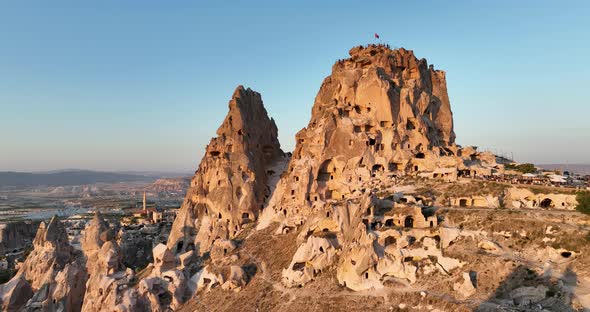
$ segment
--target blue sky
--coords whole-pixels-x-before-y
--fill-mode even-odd
[[[209,2],[127,1],[101,1],[8,1],[0,3],[0,170],[47,170],[65,168],[82,168],[104,170],[153,170],[190,172],[196,168],[206,145],[225,116],[229,98],[237,85],[243,84],[261,93],[267,109],[278,125],[281,144],[286,151],[293,150],[295,133],[308,123],[314,98],[324,77],[329,75],[334,61],[346,57],[350,47],[371,42],[375,31],[391,46],[408,48],[446,72],[458,144],[474,145],[513,155],[517,160],[541,163],[590,163],[590,109],[587,91],[590,84],[590,1],[388,1],[369,3],[354,1],[293,1],[290,5],[283,1],[213,1]]]

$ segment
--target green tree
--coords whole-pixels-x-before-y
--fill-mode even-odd
[[[578,204],[576,208],[577,211],[590,215],[590,192],[579,192],[576,197]]]

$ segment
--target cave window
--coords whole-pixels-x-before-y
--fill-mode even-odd
[[[220,154],[220,152],[218,151],[210,151],[210,156],[214,157],[218,157]]]
[[[414,130],[415,128],[414,124],[409,120],[408,120],[406,124],[406,130]]]
[[[540,203],[540,207],[543,208],[551,208],[553,205],[553,201],[549,198],[544,198]]]
[[[390,227],[394,226],[394,220],[392,219],[387,219],[385,223],[385,226]]]
[[[297,176],[295,176],[295,181],[299,181],[299,177]]]
[[[291,190],[291,195],[295,195],[295,190]]]
[[[404,227],[408,228],[412,228],[414,223],[414,220],[412,216],[407,216],[405,219],[404,223]]]
[[[222,219],[222,215],[220,212],[218,215],[219,220],[220,219]]]
[[[414,171],[419,171],[419,168],[416,164],[414,167]]]
[[[369,274],[367,271],[365,274],[365,279],[368,279],[369,278]]]
[[[425,158],[425,154],[421,152],[416,154],[416,158],[420,159],[424,159]]]
[[[249,219],[249,213],[243,213],[242,215],[242,219]]]
[[[329,219],[330,215],[330,213],[329,210],[326,214],[326,218],[327,216]]]
[[[372,167],[372,172],[374,173],[379,172],[383,172],[384,169],[382,165],[378,164],[377,164]]]
[[[369,145],[372,146],[376,144],[376,139],[374,138],[369,138]]]
[[[459,204],[460,207],[467,207],[467,199],[460,199]]]
[[[359,126],[354,126],[354,132],[356,133],[360,133],[361,131],[361,127]]]
[[[384,244],[386,246],[392,245],[396,243],[396,239],[392,236],[390,236],[385,239]]]
[[[314,196],[314,201],[318,201],[318,196]]]
[[[367,107],[367,112],[371,112],[371,107]]]
[[[360,114],[361,112],[361,110],[359,106],[357,104],[356,106],[355,104],[354,109],[357,114]]]
[[[237,132],[237,134],[241,136],[242,134],[243,136],[243,133],[241,129],[240,128]]]
[[[323,247],[321,246],[320,245],[319,250],[322,254],[324,251]]]
[[[317,178],[318,181],[326,181],[332,177],[333,179],[332,174],[335,170],[331,160],[326,160],[320,167]]]
[[[182,240],[178,242],[177,245],[177,252],[181,251],[183,247],[183,243],[184,244]]]

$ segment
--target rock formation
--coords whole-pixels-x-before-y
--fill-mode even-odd
[[[66,265],[74,260],[73,249],[69,244],[67,233],[65,228],[58,217],[54,216],[47,224],[43,222],[40,225],[34,240],[33,245],[34,249],[21,266],[18,274],[23,274],[26,280],[30,281],[32,288],[36,290],[45,284],[53,281],[58,272],[64,269]]]
[[[38,227],[38,223],[34,222],[16,221],[18,222],[0,223],[0,253],[4,253],[8,251],[16,249],[25,246],[31,242],[35,236],[36,230]]]
[[[417,59],[412,52],[404,49],[391,50],[384,45],[352,48],[349,59],[339,61],[333,66],[332,74],[325,79],[315,100],[309,125],[296,135],[297,144],[286,175],[280,181],[259,228],[266,226],[273,218],[270,214],[277,213],[283,217],[307,213],[331,199],[341,199],[358,190],[373,177],[389,173],[412,173],[448,166],[456,168],[461,161],[453,156],[458,152],[454,143],[453,120],[446,88],[445,73],[428,65],[425,59]]]
[[[571,271],[572,265],[581,264],[583,273],[587,265],[580,260],[588,248],[561,242],[587,227],[588,221],[580,222],[584,227],[572,226],[573,214],[548,216],[552,226],[539,225],[528,213],[507,213],[506,220],[497,218],[512,207],[573,209],[577,202],[574,194],[548,193],[495,183],[493,173],[503,170],[492,153],[457,146],[444,72],[415,57],[412,51],[380,45],[351,48],[349,58],[337,62],[319,90],[308,126],[297,133],[297,145],[291,158],[280,150],[275,122],[269,118],[258,93],[239,85],[229,102],[229,113],[207,147],[168,237],[153,230],[163,223],[135,225],[135,231],[116,231],[97,213],[85,228],[79,253],[69,245],[66,231],[57,217],[39,226],[33,250],[13,279],[0,287],[0,301],[4,311],[163,311],[191,310],[190,300],[197,297],[223,307],[230,295],[218,291],[240,292],[230,309],[256,297],[250,309],[299,309],[300,302],[343,305],[350,292],[339,290],[333,297],[325,283],[336,284],[356,292],[351,310],[368,309],[361,297],[386,310],[450,311],[480,303],[480,311],[494,311],[503,307],[529,307],[571,311],[562,305],[574,302],[590,307],[590,283]],[[178,185],[162,179],[154,191],[174,191]],[[492,177],[487,181],[477,181],[458,177]],[[141,238],[146,234],[158,233],[158,240]],[[390,288],[375,295],[363,291]],[[510,231],[506,221],[515,219],[515,224]],[[493,289],[499,290],[491,297],[483,295]],[[531,267],[515,268],[519,261]],[[499,275],[509,278],[502,286]],[[310,285],[308,289],[284,289]],[[199,310],[208,306],[198,301]],[[579,234],[576,241],[588,240]]]
[[[58,217],[54,216],[48,223],[41,222],[33,243],[33,249],[25,261],[20,267],[16,275],[10,282],[3,286],[4,290],[9,289],[21,289],[17,291],[13,290],[12,296],[16,294],[16,298],[3,298],[17,309],[23,308],[27,311],[79,311],[84,297],[84,282],[86,278],[86,270],[80,262],[80,258],[69,244],[66,230]]]
[[[325,79],[315,100],[309,125],[297,134],[297,144],[286,173],[282,177],[257,228],[262,229],[274,221],[282,221],[279,232],[304,224],[300,237],[301,245],[288,268],[283,271],[283,283],[287,286],[301,285],[310,281],[326,267],[333,264],[338,266],[337,275],[339,283],[353,290],[360,290],[383,287],[384,278],[393,277],[415,282],[419,267],[408,259],[420,260],[425,273],[461,267],[460,261],[442,256],[439,242],[441,234],[437,229],[437,217],[423,210],[421,205],[400,203],[399,198],[385,201],[376,197],[375,192],[391,184],[397,176],[408,174],[415,175],[443,168],[456,172],[470,161],[479,161],[478,157],[462,157],[462,150],[454,144],[453,123],[444,72],[436,70],[423,59],[417,59],[412,52],[404,49],[392,50],[382,44],[350,49],[350,59],[338,61],[333,67],[331,75]],[[333,263],[335,252],[342,254],[338,263]],[[433,263],[422,259],[439,259]],[[330,239],[313,237],[320,235]]]
[[[191,186],[174,223],[167,246],[177,254],[193,248],[199,253],[207,251],[214,240],[218,238],[226,239],[234,237],[244,224],[256,220],[267,198],[270,194],[270,189],[267,184],[269,175],[274,174],[269,169],[272,164],[283,157],[277,137],[277,130],[274,120],[269,119],[259,93],[239,86],[235,91],[229,103],[229,113],[217,131],[217,137],[212,139],[207,147],[206,152],[191,182]]]

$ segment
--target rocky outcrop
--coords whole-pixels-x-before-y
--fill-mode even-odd
[[[29,221],[14,221],[16,222],[0,223],[0,254],[3,254],[30,244],[35,236],[36,230],[38,227],[38,223]]]
[[[84,284],[86,280],[86,270],[79,256],[69,244],[66,230],[58,217],[54,216],[48,223],[42,222],[33,241],[33,249],[20,268],[16,276],[8,283],[2,286],[4,290],[18,288],[18,298],[10,298],[6,300],[16,308],[19,304],[26,311],[79,311],[82,304],[85,289]]]
[[[446,86],[445,73],[428,65],[426,60],[416,58],[412,51],[379,45],[351,48],[349,59],[339,61],[333,66],[331,75],[325,79],[315,100],[309,125],[296,135],[297,144],[291,160],[259,222],[258,228],[262,229],[274,221],[280,221],[278,232],[283,233],[303,225],[298,241],[301,245],[288,268],[283,271],[283,284],[291,287],[307,283],[333,262],[334,254],[340,255],[337,265],[337,278],[340,284],[354,290],[382,288],[385,280],[392,277],[415,282],[419,274],[424,275],[439,271],[446,273],[463,265],[460,261],[444,256],[441,251],[437,216],[423,207],[423,202],[394,196],[387,200],[378,199],[376,192],[391,185],[400,175],[419,175],[425,172],[455,179],[464,167],[486,165],[487,157],[479,157],[475,149],[462,149],[455,145],[452,115]]]
[[[21,273],[14,277],[8,282],[4,284],[0,285],[0,306],[2,309],[2,311],[8,312],[19,311],[21,307],[25,305],[28,300],[33,296],[33,292],[30,285]]]
[[[119,246],[115,239],[115,235],[98,212],[86,227],[81,244],[86,260],[86,265],[89,275],[85,288],[86,288],[82,309],[82,311],[102,311],[106,308],[116,311],[140,311],[137,292],[132,286],[135,281],[135,275],[133,271],[124,267],[122,263],[122,254]]]
[[[39,226],[37,233],[33,242],[33,250],[21,266],[18,273],[23,275],[25,279],[29,281],[34,290],[41,288],[44,284],[53,282],[57,274],[64,269],[67,264],[75,260],[74,251],[70,245],[68,239],[67,232],[65,228],[58,217],[54,216],[48,223],[42,222]]]
[[[191,182],[191,186],[174,223],[167,246],[177,254],[193,248],[199,253],[207,251],[215,239],[220,238],[226,239],[234,237],[244,224],[256,220],[265,203],[266,198],[271,194],[267,184],[269,175],[278,174],[268,170],[273,163],[283,157],[277,137],[277,130],[274,120],[269,119],[259,93],[239,86],[235,91],[229,103],[229,113],[217,131],[217,137],[212,139],[207,147],[206,152]]]
[[[382,45],[370,45],[366,47],[357,47],[350,50],[350,58],[339,61],[332,67],[332,74],[325,79],[316,97],[309,124],[296,135],[297,144],[287,171],[279,183],[261,220],[260,228],[268,225],[271,220],[309,213],[327,201],[348,198],[373,178],[395,173],[414,173],[444,167],[458,168],[463,160],[457,154],[451,109],[447,93],[445,73],[428,65],[426,60],[416,58],[411,50],[400,49],[392,50]]]

